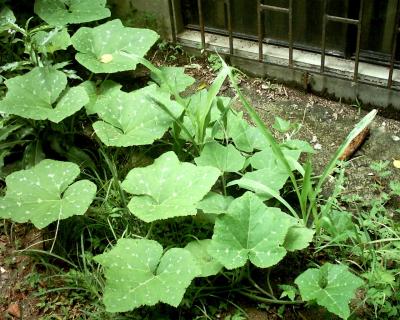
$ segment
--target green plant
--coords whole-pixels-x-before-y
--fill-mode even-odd
[[[223,67],[220,57],[216,54],[210,54],[207,58],[208,61],[212,70],[215,72],[219,72],[222,67]]]
[[[357,96],[356,99],[356,100],[354,104],[350,105],[352,107],[356,108],[358,112],[358,114],[360,114],[362,107],[362,103],[358,98]]]
[[[323,231],[316,242],[317,252],[323,251],[328,254],[347,257],[358,270],[366,282],[359,294],[362,299],[359,303],[359,307],[372,307],[375,318],[384,319],[396,318],[398,314],[398,297],[397,292],[399,285],[397,278],[399,267],[397,261],[399,254],[399,225],[396,219],[393,219],[397,209],[391,207],[391,200],[399,196],[398,181],[391,181],[388,186],[384,179],[388,174],[388,162],[381,162],[372,163],[370,167],[379,179],[378,183],[371,184],[369,190],[370,195],[366,198],[356,195],[342,194],[343,186],[346,182],[343,168],[339,171],[335,190],[324,206],[322,213],[322,225]],[[355,202],[363,203],[355,207]]]
[[[0,111],[26,119],[36,131],[34,139],[44,145],[43,131],[48,130],[57,137],[51,140],[51,150],[38,150],[34,165],[10,174],[6,179],[5,196],[0,199],[0,217],[19,222],[31,222],[38,228],[54,229],[59,242],[63,240],[64,248],[57,248],[54,242],[48,255],[67,263],[72,269],[63,277],[81,284],[89,295],[95,296],[103,289],[103,301],[107,312],[127,312],[143,306],[153,306],[160,302],[176,307],[185,302],[189,307],[207,297],[233,292],[257,301],[282,305],[300,305],[312,300],[344,319],[350,315],[348,304],[362,281],[343,264],[325,264],[319,268],[306,269],[304,265],[293,276],[300,292],[287,285],[281,288],[280,299],[274,291],[270,275],[290,253],[295,255],[310,245],[315,234],[321,235],[322,214],[318,206],[318,198],[323,184],[334,168],[340,155],[354,137],[373,120],[376,110],[367,115],[348,136],[314,186],[310,159],[303,167],[298,161],[302,152],[310,153],[310,146],[289,136],[279,144],[243,95],[238,85],[237,73],[218,57],[211,62],[220,69],[211,87],[186,96],[181,93],[195,81],[184,73],[184,68],[155,66],[144,57],[159,37],[151,30],[125,27],[120,20],[112,20],[92,27],[82,26],[70,37],[66,25],[103,19],[110,14],[103,0],[97,0],[94,7],[87,1],[60,1],[59,6],[44,0],[36,0],[35,12],[47,23],[28,30],[28,25],[23,29],[7,20],[6,26],[11,25],[23,35],[21,40],[30,55],[29,70],[4,81],[8,91],[0,103]],[[128,92],[113,77],[114,73],[135,70],[139,63],[150,70],[152,83]],[[255,126],[248,124],[242,113],[231,109],[231,98],[218,95],[228,77]],[[52,59],[55,48],[59,51],[70,50],[84,70],[79,73],[62,70],[66,64]],[[69,242],[80,245],[80,253],[72,256],[84,266],[77,272],[78,264],[52,252],[54,247],[70,256]],[[256,268],[265,269],[266,289],[257,282],[254,276]],[[284,133],[295,128],[282,119],[277,119],[275,129]],[[57,229],[68,228],[68,221],[80,229],[78,240],[75,232],[66,233]],[[88,139],[83,150],[78,149],[78,137]],[[51,45],[44,53],[34,42]],[[97,275],[96,267],[104,271],[105,283]],[[336,295],[335,286],[343,284],[345,290]],[[297,203],[293,203],[288,194],[297,195]],[[87,178],[73,183],[78,176]],[[84,247],[90,242],[90,254]],[[18,130],[8,126],[10,133]],[[48,34],[38,33],[50,29]],[[69,161],[50,160],[43,157]]]

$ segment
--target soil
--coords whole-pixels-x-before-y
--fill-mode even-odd
[[[242,76],[240,86],[267,125],[271,127],[277,116],[295,123],[301,124],[301,130],[296,134],[295,138],[309,141],[317,153],[313,156],[314,173],[319,174],[352,128],[367,112],[360,108],[342,103],[338,101],[332,101],[316,95],[280,84],[268,79],[253,78]],[[29,280],[32,275],[32,269],[36,272],[34,259],[20,254],[17,248],[26,248],[40,241],[41,236],[39,232],[31,228],[22,226],[6,234],[0,231],[0,320],[11,319],[18,319],[12,311],[16,309],[22,313],[21,319],[41,319],[44,313],[43,309],[37,307],[39,301],[35,294],[40,288],[40,283],[32,287]],[[393,159],[400,159],[400,122],[393,119],[382,117],[378,115],[371,126],[370,134],[359,150],[351,157],[347,171],[348,181],[345,192],[357,194],[367,199],[374,195],[369,186],[376,181],[377,177],[369,167],[372,162],[383,160],[390,161],[390,169],[392,173],[386,180],[400,179],[400,169],[395,168],[392,164]],[[161,52],[157,51],[152,55],[154,64],[183,65],[187,67],[187,72],[197,80],[190,90],[199,90],[203,87],[210,85],[215,77],[215,73],[204,57],[197,58],[185,56],[179,56],[178,60],[173,60]],[[277,308],[273,307],[267,310],[253,307],[244,307],[250,319],[254,320],[263,319],[279,319]],[[319,309],[315,311],[292,311],[288,309],[285,313],[284,319],[328,319],[326,314]],[[231,96],[235,95],[229,84],[225,84],[221,90],[223,95]],[[238,101],[234,107],[241,109]]]

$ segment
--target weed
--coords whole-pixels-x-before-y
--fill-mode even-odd
[[[211,68],[214,72],[219,72],[223,66],[220,57],[216,54],[210,54],[207,58],[208,61]]]

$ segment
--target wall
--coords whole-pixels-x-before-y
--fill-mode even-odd
[[[119,18],[123,21],[125,26],[145,28],[149,28],[158,32],[163,39],[172,40],[172,23],[170,17],[169,0],[108,0],[108,2],[115,18]]]

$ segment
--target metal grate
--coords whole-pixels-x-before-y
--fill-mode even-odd
[[[324,11],[323,18],[322,45],[321,61],[321,65],[320,72],[323,73],[325,72],[325,64],[326,42],[326,30],[328,22],[333,22],[349,24],[356,25],[357,27],[357,35],[356,48],[355,59],[354,74],[353,79],[356,83],[358,79],[358,72],[360,52],[361,30],[363,11],[364,4],[364,0],[360,0],[359,18],[358,20],[335,16],[329,15],[327,13],[327,0],[324,0],[323,13]]]
[[[328,0],[323,0],[322,35],[320,48],[321,56],[320,69],[311,71],[323,75],[328,74],[326,68],[326,52],[327,26],[332,23],[336,23],[356,26],[357,30],[356,37],[356,46],[354,55],[351,60],[354,60],[353,81],[367,83],[369,82],[361,79],[359,75],[360,49],[360,45],[363,34],[363,14],[365,0],[359,0],[358,19],[351,18],[328,14],[327,8]],[[258,43],[258,57],[259,61],[267,63],[263,50],[263,46],[265,42],[265,29],[263,23],[265,17],[265,13],[269,11],[287,14],[288,24],[288,41],[287,45],[289,53],[288,62],[288,68],[303,70],[305,69],[296,65],[293,56],[294,49],[293,32],[293,0],[288,0],[288,7],[283,7],[264,4],[262,0],[257,0],[257,30],[258,34],[256,40]],[[376,84],[377,86],[393,88],[393,77],[396,61],[398,35],[400,31],[400,27],[399,23],[400,17],[400,0],[395,0],[396,2],[396,17],[395,28],[391,43],[391,52],[387,60],[386,64],[389,70],[388,76],[386,84]],[[219,0],[224,3],[225,13],[225,21],[226,29],[222,33],[229,36],[229,54],[234,56],[234,35],[232,26],[233,22],[232,13],[232,0]],[[207,47],[205,32],[212,30],[205,25],[204,6],[205,0],[197,0],[197,11],[201,40],[202,49],[206,49]],[[173,17],[180,13],[176,13],[176,7],[172,5],[173,9]],[[345,75],[332,75],[344,79],[348,79]],[[177,34],[173,36],[176,38]]]
[[[289,0],[289,8],[286,8],[269,5],[261,4],[261,0],[257,0],[257,7],[258,17],[257,21],[258,27],[259,54],[259,60],[263,62],[263,44],[264,34],[263,30],[264,30],[262,23],[263,19],[262,18],[264,11],[268,11],[268,10],[277,12],[288,13],[288,21],[289,29],[288,27],[289,49],[289,67],[293,69],[293,0]]]

